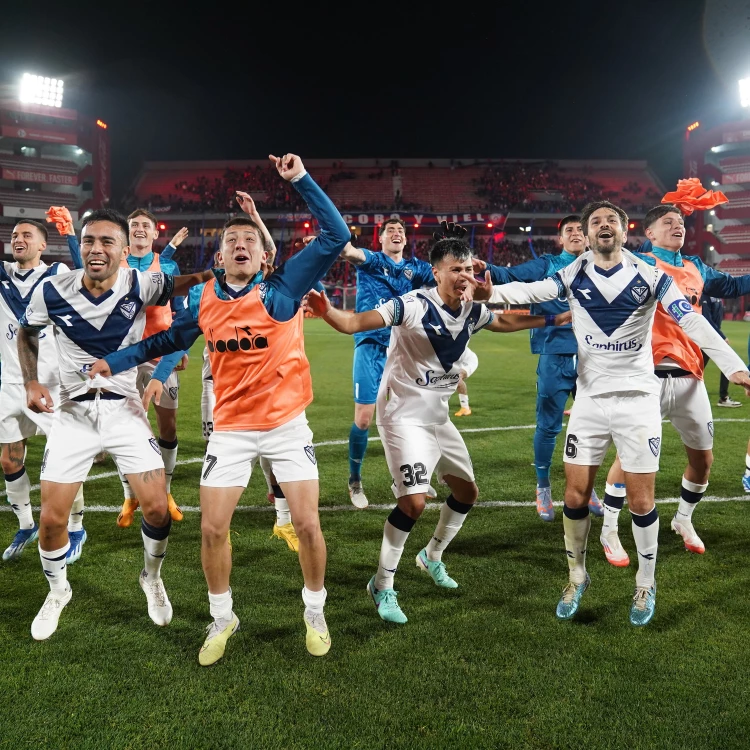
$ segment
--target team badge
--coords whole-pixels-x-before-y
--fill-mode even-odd
[[[404,276],[409,280],[411,280],[413,276],[413,270],[409,268],[406,268],[404,272]]]
[[[713,421],[709,421],[707,424],[709,433],[712,438],[714,435],[714,426]]]
[[[648,286],[641,285],[631,287],[631,294],[634,299],[639,305],[644,303],[648,297],[649,290]]]
[[[173,401],[177,399],[178,391],[178,387],[169,387],[168,390],[169,395]]]
[[[151,446],[157,454],[161,456],[162,454],[157,441],[154,437],[148,439]]]
[[[120,306],[120,310],[124,317],[125,317],[129,320],[133,319],[136,313],[136,304],[133,300],[128,302],[123,302]]]
[[[316,464],[317,462],[315,452],[313,445],[308,445],[304,447],[304,450],[311,463]]]
[[[659,449],[661,438],[649,438],[648,442],[650,447],[651,451],[656,458],[659,453]]]

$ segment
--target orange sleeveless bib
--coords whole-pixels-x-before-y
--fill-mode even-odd
[[[198,323],[205,336],[213,378],[216,401],[214,412],[214,431],[269,430],[284,424],[300,414],[314,400],[309,364],[304,351],[303,315],[301,310],[289,321],[281,322],[274,320],[264,306],[257,287],[244,296],[234,300],[222,300],[216,294],[214,281],[206,284],[201,296]]]
[[[699,346],[691,340],[661,305],[657,305],[652,332],[652,344],[654,364],[658,365],[663,359],[668,358],[678,363],[680,367],[690,372],[699,379],[703,378],[704,364],[703,355]],[[648,253],[656,262],[657,268],[672,277],[674,282],[692,305],[696,313],[701,314],[700,300],[703,290],[703,279],[697,267],[691,261],[683,259],[684,266],[680,267],[668,265],[652,254]]]

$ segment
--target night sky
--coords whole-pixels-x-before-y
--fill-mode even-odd
[[[289,3],[266,3],[272,10],[253,11],[257,3],[207,3],[203,16],[187,10],[195,4],[159,4],[159,10],[128,4],[118,16],[105,4],[65,12],[65,4],[23,3],[4,9],[0,42],[0,81],[9,93],[23,70],[66,79],[66,105],[108,121],[113,145],[113,190],[116,201],[132,181],[143,160],[249,158],[292,151],[309,158],[381,157],[526,158],[646,158],[668,187],[680,176],[683,129],[693,120],[716,121],[737,115],[736,65],[750,65],[747,2],[673,0],[624,0],[621,4],[593,2],[482,4],[495,10],[479,11],[476,3],[453,3],[449,12],[432,3],[409,11],[406,3],[350,4],[334,15],[326,5],[311,4],[301,13]],[[727,38],[733,30],[745,33],[743,43]]]

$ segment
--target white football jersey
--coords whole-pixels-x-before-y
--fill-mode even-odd
[[[670,276],[624,249],[621,262],[607,271],[594,265],[594,254],[589,250],[553,276],[542,281],[529,283],[517,282],[493,287],[490,303],[520,304],[547,301],[556,297],[568,300],[573,316],[573,329],[578,343],[578,368],[577,393],[581,396],[593,396],[607,393],[633,391],[660,394],[661,383],[655,375],[651,343],[651,333],[656,304],[661,303],[669,313],[701,347],[705,349],[723,371],[735,372],[746,369],[740,359],[723,342],[701,315],[697,315]]]
[[[127,396],[138,398],[135,367],[108,378],[98,376],[91,381],[87,374],[95,361],[141,340],[145,326],[145,307],[152,305],[164,305],[168,303],[173,286],[172,276],[158,272],[144,272],[128,268],[120,268],[114,286],[99,297],[94,297],[82,286],[83,270],[54,277],[34,291],[21,323],[25,327],[39,327],[54,323],[54,333],[60,372],[61,402],[65,402],[90,390],[101,388]]]
[[[444,424],[448,419],[448,402],[458,383],[462,357],[473,333],[491,322],[495,316],[482,303],[464,302],[458,311],[453,311],[443,303],[436,288],[416,290],[390,300],[376,309],[382,316],[386,326],[392,326],[389,349],[377,399],[377,425],[406,424],[427,425]]]
[[[0,358],[2,362],[2,383],[22,384],[23,380],[17,351],[17,336],[19,321],[25,311],[34,290],[48,279],[60,274],[70,272],[67,267],[59,263],[49,265],[42,263],[33,269],[19,270],[17,262],[3,262],[0,266]],[[57,356],[51,328],[40,331],[39,338],[38,369],[38,381],[46,386],[56,386],[59,381]]]

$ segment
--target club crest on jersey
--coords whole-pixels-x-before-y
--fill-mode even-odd
[[[411,280],[413,277],[413,270],[409,268],[408,268],[404,270],[404,275],[406,279]]]
[[[709,421],[707,424],[708,430],[712,438],[714,435],[714,426],[713,421]]]
[[[176,400],[177,399],[178,391],[178,387],[169,387],[168,390],[169,395],[172,400]]]
[[[644,303],[648,297],[649,291],[649,287],[645,285],[632,286],[630,291],[633,298],[639,305]]]
[[[648,443],[652,453],[656,458],[658,455],[661,438],[649,438]]]
[[[306,454],[311,463],[315,464],[317,463],[314,446],[312,445],[308,445],[303,448]]]
[[[120,305],[120,310],[122,314],[126,319],[131,320],[135,317],[137,310],[135,301],[123,301]]]
[[[149,438],[149,443],[156,453],[161,456],[162,454],[157,441],[156,439],[152,437],[153,438]]]

